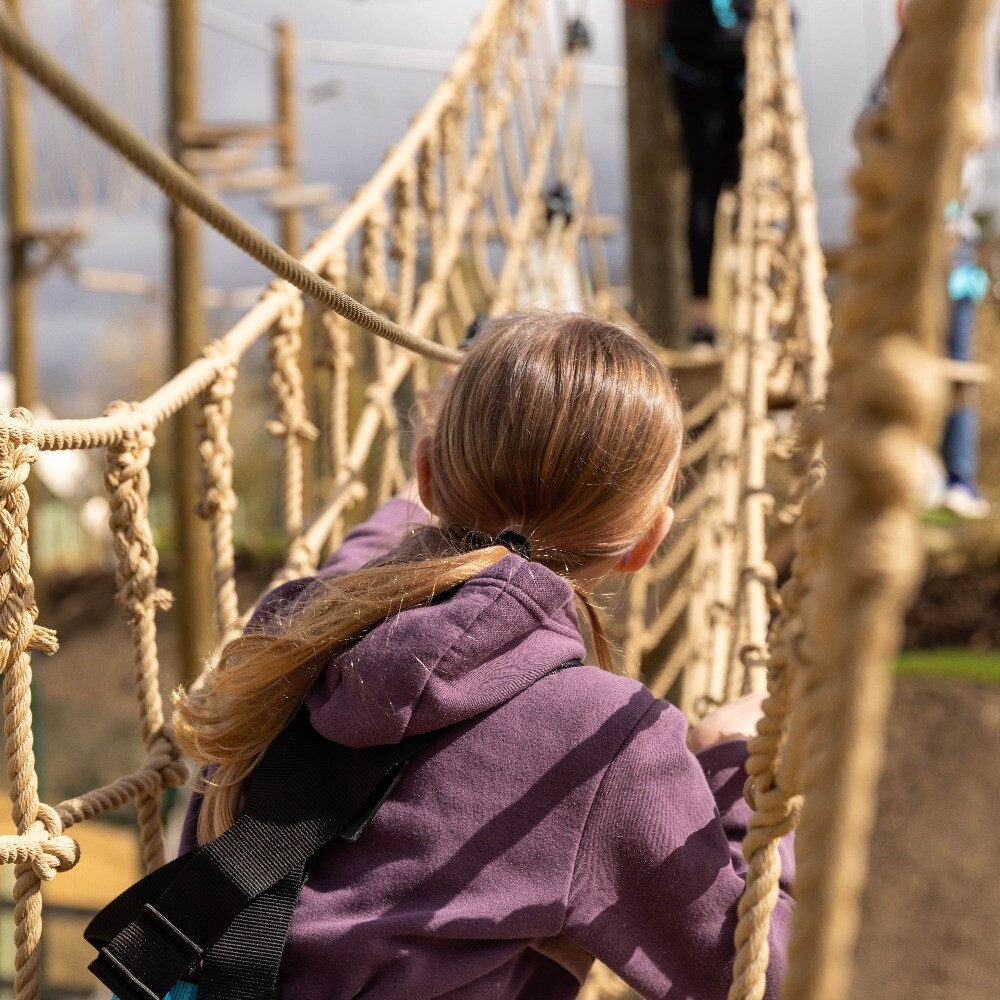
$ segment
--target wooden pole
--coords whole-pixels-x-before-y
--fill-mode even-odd
[[[177,590],[182,680],[189,682],[199,675],[204,656],[208,653],[215,638],[212,621],[211,558],[207,526],[196,517],[197,439],[193,409],[189,406],[179,414],[174,427],[174,455],[173,472],[177,573]],[[171,275],[173,334],[173,369],[177,372],[197,358],[205,342],[202,279],[201,238],[197,216],[172,202],[168,214],[172,238]],[[169,118],[172,156],[180,160],[184,150],[182,135],[185,124],[199,121],[198,78],[197,0],[172,0],[167,4],[169,59]]]
[[[659,52],[664,33],[666,4],[649,0],[627,0],[624,6],[627,77],[626,91],[628,128],[630,241],[633,302],[635,317],[656,341],[669,348],[687,347],[685,316],[688,298],[689,272],[686,245],[686,168],[678,119],[669,88],[668,76],[661,63]]]
[[[4,139],[8,229],[8,302],[10,363],[14,379],[15,405],[33,410],[39,401],[40,395],[35,348],[35,291],[36,277],[31,268],[30,256],[35,230],[33,207],[34,168],[26,81],[22,71],[8,61],[5,65],[4,116],[5,134]],[[26,482],[29,498],[28,524],[30,553],[33,557],[36,550],[36,529],[41,496],[39,479],[32,474]],[[32,567],[36,601],[44,603],[44,579],[36,562]],[[18,23],[22,23],[22,0],[5,0],[7,9]]]
[[[38,385],[34,346],[34,285],[29,266],[29,257],[33,228],[32,197],[32,152],[29,126],[26,84],[21,70],[9,62],[5,64],[6,74],[5,103],[5,159],[8,225],[8,280],[11,362],[15,383],[15,405],[32,408],[38,401]],[[6,0],[7,10],[21,24],[21,0]]]
[[[297,52],[295,27],[291,21],[281,20],[273,25],[276,39],[275,84],[277,121],[279,128],[278,158],[285,175],[285,186],[294,189],[301,184],[301,134],[298,101],[296,64]],[[281,245],[293,256],[300,257],[304,250],[302,209],[292,199],[279,210]],[[312,411],[316,384],[313,360],[313,336],[315,313],[307,309],[304,315],[300,361],[306,399]],[[317,450],[312,442],[303,441],[303,495],[306,517],[314,512]]]
[[[296,41],[294,25],[288,21],[283,20],[275,23],[276,47],[276,85],[277,115],[280,132],[279,151],[279,161],[286,175],[288,186],[297,185],[300,181],[300,127],[297,103],[296,56]],[[302,221],[300,208],[292,204],[280,209],[281,229],[281,245],[293,256],[300,257],[303,251]]]

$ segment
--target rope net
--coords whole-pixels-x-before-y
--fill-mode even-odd
[[[247,350],[266,339],[274,416],[266,428],[280,440],[284,564],[272,583],[311,573],[343,537],[346,519],[359,504],[380,502],[406,479],[400,415],[437,380],[474,317],[526,306],[584,310],[630,322],[612,286],[581,123],[576,36],[555,37],[541,0],[490,0],[453,67],[401,140],[332,226],[296,262],[248,226],[95,102],[0,14],[0,42],[5,52],[149,177],[282,276],[252,308],[193,363],[142,401],[113,403],[94,420],[35,421],[25,409],[0,414],[0,647],[6,760],[17,835],[0,837],[0,863],[15,866],[15,998],[40,997],[41,884],[80,860],[68,828],[133,801],[137,806],[143,862],[148,870],[164,863],[160,796],[187,778],[164,717],[157,653],[157,615],[172,599],[158,583],[158,556],[150,523],[150,461],[162,423],[188,405],[198,412],[199,515],[210,523],[216,623],[220,630],[241,618],[234,571],[233,396]],[[854,935],[891,664],[904,600],[916,577],[914,523],[911,448],[936,411],[928,389],[940,381],[929,354],[941,213],[969,127],[986,0],[913,0],[891,101],[862,127],[856,247],[840,309],[828,409],[823,413],[829,322],[812,178],[787,0],[758,0],[748,43],[745,146],[732,246],[727,345],[716,384],[688,407],[687,483],[669,543],[622,595],[615,628],[626,658],[639,662],[654,693],[671,696],[692,719],[737,694],[768,690],[764,716],[748,762],[756,811],[744,845],[750,873],[740,911],[733,999],[763,997],[769,917],[777,894],[777,839],[803,819],[788,997],[842,998]],[[144,764],[134,773],[54,806],[40,802],[31,733],[31,650],[54,651],[56,635],[39,625],[28,552],[26,479],[41,450],[104,448],[118,599],[131,633]],[[303,291],[322,304],[319,412],[311,412],[302,358],[307,316]],[[306,469],[311,447],[323,450],[322,511],[310,520]],[[779,591],[771,551],[794,535],[792,575]],[[587,1000],[626,995],[600,966],[583,990]],[[371,348],[367,371],[357,361],[358,345]],[[367,308],[341,289],[356,287]],[[893,273],[892,294],[878,278]]]

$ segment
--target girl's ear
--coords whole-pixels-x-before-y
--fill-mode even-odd
[[[414,454],[414,468],[420,500],[424,507],[431,513],[436,513],[435,508],[432,484],[432,467],[430,457],[430,446],[429,439],[425,434],[416,443]]]
[[[643,568],[649,561],[659,546],[666,537],[674,521],[675,512],[672,507],[665,507],[661,513],[647,531],[621,559],[615,569],[620,572],[635,572]]]

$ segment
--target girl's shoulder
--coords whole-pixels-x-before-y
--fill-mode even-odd
[[[688,724],[686,717],[672,704],[654,696],[646,686],[637,680],[607,672],[595,666],[579,666],[561,670],[536,682],[529,696],[535,704],[531,707],[554,728],[558,727],[584,740],[589,732],[610,759],[616,757],[628,746],[646,746],[657,755],[687,754],[686,743]]]

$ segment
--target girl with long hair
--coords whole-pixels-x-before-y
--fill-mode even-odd
[[[356,844],[333,842],[316,855],[295,909],[282,962],[283,996],[297,1000],[394,1000],[575,997],[595,955],[649,998],[724,998],[731,978],[737,906],[746,869],[739,848],[749,813],[741,794],[752,703],[697,726],[690,739],[684,715],[617,670],[591,590],[604,575],[643,567],[669,532],[683,435],[681,410],[670,378],[646,340],[625,328],[584,315],[527,314],[491,320],[448,383],[439,410],[414,444],[421,504],[395,497],[352,533],[318,577],[285,585],[267,597],[244,632],[228,638],[199,687],[176,695],[175,730],[185,753],[202,767],[201,793],[189,811],[186,844],[207,843],[233,825],[262,754],[304,704],[318,734],[352,748],[393,744],[412,734],[442,731],[409,765]],[[768,996],[777,995],[790,902],[783,888],[774,916]],[[588,627],[599,665],[552,669],[586,656],[580,621]]]

